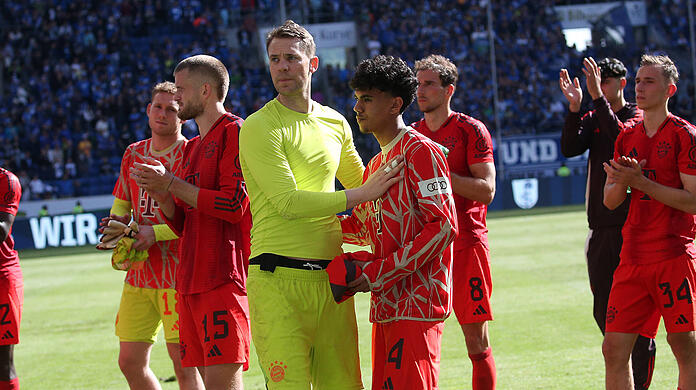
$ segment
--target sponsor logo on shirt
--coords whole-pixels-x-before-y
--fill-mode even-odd
[[[629,152],[628,156],[632,158],[636,158],[637,160],[638,154],[638,153],[635,147],[630,151],[632,152]]]
[[[436,177],[431,179],[420,181],[418,185],[421,195],[425,197],[434,196],[440,194],[440,195],[451,194],[452,192],[450,183],[448,178],[442,177]]]
[[[485,138],[481,136],[481,137],[478,138],[475,145],[476,149],[480,152],[484,152],[488,151],[488,143]]]
[[[692,169],[696,168],[696,146],[692,146],[689,151],[689,158],[693,164],[688,164],[688,168]]]

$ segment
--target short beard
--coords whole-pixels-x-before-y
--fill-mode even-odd
[[[194,102],[196,103],[191,103],[184,105],[184,108],[178,112],[177,116],[183,121],[191,119],[194,119],[199,116],[204,112],[204,108],[203,104],[199,102]]]
[[[428,113],[432,112],[438,108],[439,106],[437,105],[421,107],[420,104],[418,107],[420,111],[424,113]]]

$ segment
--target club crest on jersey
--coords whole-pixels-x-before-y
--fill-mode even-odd
[[[671,145],[667,142],[666,141],[662,141],[658,143],[657,148],[657,154],[659,158],[662,158],[666,156],[671,149]]]
[[[216,142],[212,141],[205,146],[204,155],[205,158],[210,158],[214,156],[215,151],[216,151],[218,146]]]
[[[436,177],[431,179],[420,181],[418,185],[421,195],[426,197],[430,196],[434,196],[440,194],[451,194],[452,192],[450,183],[448,178],[442,177]]]

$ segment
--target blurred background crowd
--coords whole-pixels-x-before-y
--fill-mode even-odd
[[[156,82],[173,79],[172,71],[177,62],[189,55],[207,53],[222,59],[230,71],[231,85],[225,105],[231,111],[245,118],[276,95],[264,62],[265,43],[259,38],[258,27],[278,24],[279,0],[29,0],[8,2],[0,10],[0,163],[19,175],[26,198],[38,199],[111,193],[124,149],[132,142],[149,137],[145,107],[149,101],[151,88]],[[360,134],[354,121],[352,90],[347,87],[355,61],[378,54],[398,55],[412,65],[418,59],[432,53],[445,55],[457,64],[460,74],[452,108],[482,120],[494,136],[559,132],[566,112],[566,102],[558,88],[558,71],[565,66],[572,75],[581,76],[582,58],[612,56],[623,60],[630,71],[626,99],[633,102],[633,77],[641,52],[666,51],[680,67],[679,91],[670,103],[672,112],[694,122],[693,76],[689,64],[689,30],[685,0],[645,0],[648,20],[645,43],[616,45],[602,40],[582,51],[568,46],[553,6],[589,1],[517,0],[492,2],[498,93],[498,127],[495,121],[486,0],[369,0],[284,0],[287,17],[302,24],[352,21],[356,23],[359,41],[349,65],[326,64],[314,75],[313,98],[342,112],[353,126],[356,144],[365,162],[378,151],[374,139]],[[421,117],[414,103],[404,115],[407,124]],[[198,134],[194,121],[186,122],[183,132],[188,139]]]

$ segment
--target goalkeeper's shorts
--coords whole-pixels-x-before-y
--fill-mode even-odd
[[[9,277],[0,279],[0,345],[10,345],[19,343],[19,331],[21,319],[21,314],[23,303],[23,279],[15,277]]]
[[[262,271],[258,265],[250,265],[247,281],[252,327],[252,336],[262,370],[269,390],[282,389],[309,389],[312,382],[314,389],[349,390],[362,389],[358,348],[358,339],[353,297],[340,304],[336,303],[330,290],[328,273],[322,270],[310,270],[276,267],[274,272]]]
[[[176,310],[177,299],[175,289],[138,288],[124,282],[119,310],[116,318],[115,331],[121,342],[139,342],[154,343],[160,329],[164,327],[164,336],[167,343],[179,343],[179,316]]]

